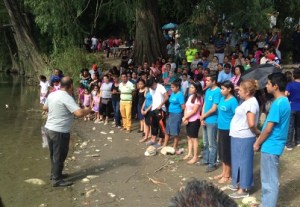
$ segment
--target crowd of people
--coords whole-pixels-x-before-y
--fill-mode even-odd
[[[276,206],[278,194],[278,160],[284,149],[288,135],[287,149],[292,149],[295,145],[300,146],[300,108],[300,69],[295,69],[293,73],[276,73],[269,76],[265,92],[272,95],[274,99],[267,116],[266,121],[261,130],[258,128],[261,106],[254,94],[258,91],[258,83],[254,80],[242,80],[241,75],[255,65],[268,63],[280,68],[280,58],[275,46],[260,48],[254,43],[252,52],[245,57],[242,48],[238,45],[229,57],[223,54],[226,44],[221,33],[215,43],[215,51],[213,58],[209,60],[210,51],[205,48],[197,49],[195,44],[186,50],[185,55],[176,65],[176,56],[171,53],[168,58],[158,58],[156,62],[150,64],[146,61],[141,65],[123,62],[120,67],[114,67],[108,71],[103,71],[94,63],[90,69],[82,69],[80,76],[80,87],[68,95],[74,96],[80,108],[73,106],[66,106],[72,114],[76,110],[78,116],[84,116],[83,120],[115,127],[126,133],[132,133],[132,120],[139,119],[139,127],[137,133],[143,134],[139,142],[145,142],[147,146],[152,146],[159,150],[169,145],[172,139],[174,152],[178,155],[184,153],[180,148],[180,140],[184,138],[181,132],[185,124],[188,147],[187,154],[182,158],[189,164],[198,164],[206,167],[206,173],[215,171],[221,161],[222,169],[221,174],[214,177],[221,184],[233,183],[227,187],[236,192],[229,195],[233,198],[241,198],[249,196],[249,191],[253,186],[253,162],[254,152],[260,149],[262,153],[261,160],[262,202],[264,206]],[[48,84],[47,78],[41,75],[41,103],[49,108],[51,92],[56,93],[61,85],[66,88],[62,72],[56,69]],[[53,185],[66,185],[61,180],[62,172],[61,166],[53,176],[54,180],[59,180]],[[200,127],[202,127],[203,148],[201,154],[198,141]],[[48,117],[46,128],[53,130],[52,126]],[[287,76],[291,76],[289,84]],[[48,87],[51,86],[50,96]],[[57,136],[47,132],[53,137]]]
[[[83,44],[86,51],[95,53],[98,52],[103,52],[106,54],[106,58],[112,57],[116,58],[121,56],[121,52],[123,51],[127,53],[131,52],[132,46],[132,41],[125,41],[120,38],[118,38],[111,36],[110,38],[102,40],[101,38],[97,38],[96,35],[92,35],[94,36],[88,36],[84,38]]]

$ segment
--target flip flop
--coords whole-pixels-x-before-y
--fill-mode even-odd
[[[157,144],[157,143],[152,141],[151,139],[150,141],[148,141],[146,142],[146,146],[149,146]]]

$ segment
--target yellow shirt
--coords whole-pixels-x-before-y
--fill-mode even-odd
[[[188,49],[187,49],[185,54],[187,59],[187,62],[190,63],[194,60],[195,56],[195,54],[199,51],[195,48],[190,48]]]

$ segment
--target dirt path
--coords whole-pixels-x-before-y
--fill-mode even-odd
[[[165,156],[161,154],[151,157],[145,157],[144,152],[147,146],[138,142],[142,135],[136,133],[138,128],[136,120],[132,133],[126,134],[108,125],[98,124],[76,120],[74,126],[75,135],[80,138],[77,141],[74,153],[68,158],[68,170],[71,175],[71,180],[75,181],[73,199],[75,206],[97,206],[148,207],[154,206],[158,207],[167,206],[171,197],[192,178],[203,179],[210,180],[221,188],[225,185],[219,185],[211,178],[219,173],[221,169],[211,173],[205,173],[205,167],[201,167],[194,165],[189,165],[181,160],[184,155],[176,156]],[[299,206],[300,199],[299,195],[300,179],[300,169],[298,160],[300,147],[284,154],[280,161],[280,171],[281,175],[279,206]],[[255,155],[255,187],[251,191],[251,195],[260,200],[259,156],[259,153]],[[185,147],[185,138],[181,142],[182,146]],[[181,137],[185,137],[184,133],[185,129],[182,129],[183,133]]]

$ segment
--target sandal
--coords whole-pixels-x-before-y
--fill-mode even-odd
[[[155,143],[157,142],[151,140],[146,142],[146,146],[149,146],[157,144]]]

